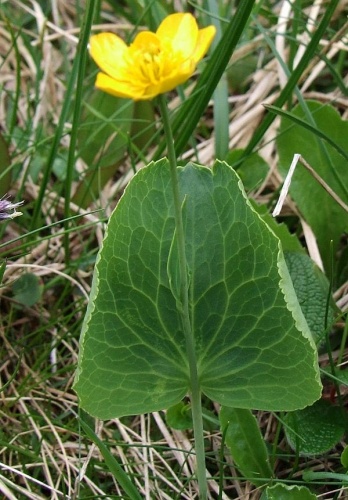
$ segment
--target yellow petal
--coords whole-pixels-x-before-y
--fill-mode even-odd
[[[194,51],[197,43],[198,31],[198,27],[195,18],[190,14],[177,13],[168,16],[164,19],[158,28],[156,34],[163,43],[171,46],[173,51],[182,55],[182,58],[189,58]]]
[[[115,96],[123,98],[127,98],[135,100],[144,99],[143,95],[144,93],[144,88],[133,85],[129,82],[124,82],[118,81],[103,73],[98,73],[97,78],[95,84],[96,88]]]
[[[125,67],[124,56],[128,48],[124,41],[116,35],[112,33],[101,33],[91,37],[90,40],[89,50],[92,57],[101,70],[112,77],[118,79],[122,79],[124,76]]]
[[[216,28],[212,25],[207,27],[199,30],[197,43],[193,56],[195,63],[199,62],[204,56],[207,52],[209,48],[216,33]]]
[[[150,51],[151,48],[156,48],[154,47],[160,48],[160,41],[157,35],[156,34],[149,31],[144,31],[137,34],[137,35],[131,45],[131,48],[137,49],[141,49]]]
[[[195,67],[192,63],[191,65],[185,65],[186,71],[178,73],[178,72],[174,73],[158,84],[157,89],[157,93],[153,95],[161,94],[172,90],[179,85],[183,83],[189,79],[192,75],[194,73]],[[148,89],[147,92],[153,92],[152,89]]]

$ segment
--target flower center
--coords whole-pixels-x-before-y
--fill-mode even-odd
[[[154,84],[158,83],[161,79],[163,66],[163,54],[160,47],[157,45],[153,44],[139,51],[137,59],[138,65],[139,63],[138,69],[144,79]]]

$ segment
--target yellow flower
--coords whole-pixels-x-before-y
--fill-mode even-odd
[[[215,26],[210,26],[199,30],[196,21],[191,14],[176,13],[166,17],[160,25],[155,33],[147,31],[139,33],[131,45],[127,46],[123,40],[113,33],[103,33],[90,37],[90,54],[103,73],[97,74],[96,87],[106,92],[122,98],[130,98],[134,100],[144,100],[151,99],[157,95],[171,90],[191,77],[195,70],[197,64],[204,56],[208,50],[215,34]]]

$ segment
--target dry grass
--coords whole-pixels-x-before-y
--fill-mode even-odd
[[[0,380],[2,385],[0,416],[0,491],[3,499],[46,499],[103,498],[122,498],[122,493],[105,466],[98,449],[81,435],[76,418],[78,412],[77,397],[71,389],[77,358],[79,332],[90,288],[92,267],[85,256],[94,256],[101,242],[105,224],[99,213],[90,212],[104,206],[108,216],[118,195],[134,174],[126,157],[120,177],[109,181],[100,193],[99,199],[86,210],[71,203],[71,213],[81,215],[78,225],[69,235],[71,263],[68,269],[64,260],[63,193],[54,189],[54,176],[50,181],[41,211],[44,223],[49,229],[31,238],[26,237],[26,228],[19,220],[7,224],[3,231],[1,253],[9,258],[0,294],[1,306],[0,336],[1,352]],[[30,213],[35,204],[40,187],[40,174],[34,181],[28,170],[37,152],[40,138],[53,138],[65,95],[66,72],[75,57],[79,32],[78,15],[73,2],[53,0],[50,20],[46,19],[39,2],[12,1],[4,3],[17,19],[31,18],[30,28],[19,29],[19,22],[10,26],[7,17],[0,19],[0,51],[1,63],[0,124],[7,123],[11,108],[9,96],[18,93],[15,134],[19,136],[11,144],[12,165],[21,169],[11,193],[20,189]],[[96,431],[125,465],[144,498],[168,499],[177,498],[188,499],[197,498],[197,486],[193,479],[192,439],[189,433],[167,428],[164,412],[96,424]],[[265,114],[264,103],[273,104],[287,78],[275,58],[266,57],[260,35],[238,50],[234,56],[234,63],[261,45],[257,69],[249,78],[248,90],[244,94],[231,96],[230,148],[244,148]],[[251,196],[265,203],[281,184],[274,141],[279,124],[276,120],[265,136],[259,151],[270,167],[266,180]],[[323,70],[323,60],[315,59],[299,85],[304,97],[332,103],[339,109],[343,118],[348,119],[348,97],[338,88],[329,92],[312,91],[311,84]],[[34,306],[25,308],[15,303],[11,291],[11,283],[28,270],[38,276],[44,286],[43,298]],[[231,459],[226,457],[224,498],[257,500],[261,493],[249,483],[240,479]],[[208,165],[214,161],[214,139],[212,135],[199,143],[198,152],[189,149],[183,157]],[[301,463],[293,479],[305,467],[321,470],[332,470],[339,457],[337,449],[325,458]],[[211,465],[208,472],[217,474],[221,436],[217,430],[208,436]],[[329,59],[348,47],[342,33],[333,41],[322,40],[322,52]],[[97,30],[104,28],[121,31],[128,25],[114,17],[106,4]],[[273,415],[260,413],[259,420],[267,441],[272,443],[277,430],[277,421]],[[286,2],[278,2],[274,13],[280,17],[273,31],[286,32]],[[309,31],[313,29],[325,1],[318,1],[308,11]],[[319,498],[347,498],[343,488],[336,491],[328,486]],[[310,227],[303,233],[310,253],[314,258],[317,250]],[[348,284],[335,291],[335,300],[347,306]],[[274,40],[283,59],[287,61],[288,49],[281,34]],[[290,472],[279,459],[277,464],[278,478],[287,477]],[[219,490],[218,478],[210,480],[211,498],[216,498]],[[285,215],[298,212],[289,198],[283,209]],[[61,140],[61,150],[67,149],[70,137],[66,133]],[[344,13],[348,2],[341,2],[340,7]],[[297,59],[304,48],[299,44]],[[173,100],[172,107],[178,106],[178,101]]]

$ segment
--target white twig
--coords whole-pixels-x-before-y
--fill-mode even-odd
[[[286,177],[277,203],[272,214],[275,218],[280,212],[283,204],[288,192],[291,182],[292,177],[294,173],[297,163],[300,162],[312,176],[326,191],[336,202],[342,208],[348,213],[348,206],[333,190],[320,176],[308,163],[300,154],[295,154],[288,173]]]
[[[300,154],[295,154],[292,161],[289,171],[284,181],[280,194],[278,201],[273,211],[272,216],[275,217],[279,215],[288,192],[291,182],[292,177],[294,173],[296,166],[301,156]]]

